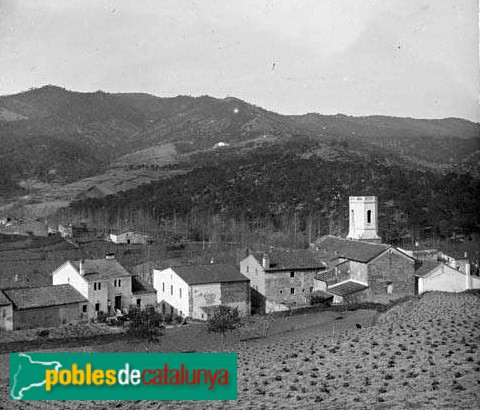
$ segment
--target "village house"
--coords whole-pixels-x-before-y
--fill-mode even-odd
[[[44,237],[48,236],[48,227],[44,221],[35,219],[27,219],[25,220],[15,220],[0,226],[0,233],[14,235],[33,236]]]
[[[4,293],[0,290],[0,331],[6,331],[13,330],[13,309],[12,302],[6,297]]]
[[[176,314],[183,317],[189,317],[201,320],[206,320],[209,314],[214,307],[222,305],[238,309],[240,316],[246,316],[251,314],[249,279],[240,273],[236,266],[225,264],[210,264],[206,265],[196,265],[176,266],[161,270],[153,269],[153,286],[157,290],[158,300],[164,314]]]
[[[51,273],[53,284],[70,284],[82,294],[89,301],[91,308],[89,312],[91,318],[95,318],[101,312],[110,315],[117,315],[132,305],[143,307],[156,304],[156,291],[137,275],[133,275],[129,272],[115,259],[114,254],[107,254],[106,258],[93,260],[88,259],[77,261],[67,261]]]
[[[423,261],[415,272],[417,289],[418,295],[428,291],[460,292],[471,289],[480,289],[480,278],[477,276],[471,275],[470,268],[470,264],[465,264],[465,271],[457,269],[442,261]]]
[[[88,320],[88,300],[69,284],[64,285],[59,285],[28,288],[21,288],[3,289],[0,293],[6,300],[10,302],[10,307],[4,318],[5,306],[2,306],[2,329],[11,330],[26,329],[40,327],[54,327],[59,325],[76,323]]]
[[[151,242],[151,236],[137,231],[130,230],[126,230],[126,231],[110,233],[108,239],[112,242],[116,244],[146,244]]]
[[[315,257],[312,252],[307,250],[303,251],[280,251],[276,250],[267,252],[249,252],[248,256],[240,262],[240,272],[249,279],[252,293],[252,311],[260,313],[267,313],[308,306],[315,290],[315,276],[326,269],[326,265]]]
[[[392,300],[415,294],[415,259],[391,245],[370,243],[361,241],[350,240],[327,235],[314,242],[314,248],[325,261],[329,268],[316,276],[316,287],[327,292],[335,295],[334,302],[343,302],[345,297],[349,301],[361,302],[365,301],[383,303],[387,303]]]

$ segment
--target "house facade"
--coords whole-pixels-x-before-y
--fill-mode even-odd
[[[20,288],[4,289],[3,293],[11,302],[11,329],[15,330],[42,327],[50,327],[87,321],[89,317],[89,307],[88,300],[69,284],[64,285],[59,285],[30,288]]]
[[[148,244],[151,239],[149,235],[140,232],[134,231],[125,231],[117,233],[110,233],[108,239],[112,242],[116,244]]]
[[[415,275],[415,261],[413,257],[390,245],[370,243],[339,238],[331,236],[325,236],[316,241],[314,245],[316,250],[328,264],[329,269],[316,276],[317,288],[335,295],[334,302],[364,302],[387,303],[393,300],[416,294]]]
[[[145,306],[156,300],[156,293],[154,289],[145,285],[138,277],[134,278],[111,254],[107,254],[106,259],[67,261],[52,273],[53,284],[70,284],[89,301],[91,308],[89,312],[91,318],[95,318],[101,312],[110,315],[114,315],[132,305],[139,306]]]
[[[250,280],[252,296],[252,310],[259,313],[269,313],[308,306],[315,288],[315,275],[326,268],[325,264],[320,261],[309,251],[272,251],[268,252],[252,252],[240,262],[240,272]]]
[[[13,330],[13,308],[12,303],[0,289],[0,331],[6,331]]]
[[[183,317],[189,317],[201,320],[206,320],[212,308],[222,305],[238,309],[241,316],[250,315],[251,306],[250,301],[250,291],[248,278],[242,275],[235,266],[226,264],[211,264],[207,265],[196,265],[176,266],[161,270],[153,269],[153,285],[157,292],[157,300],[165,314],[176,314]]]
[[[430,291],[459,292],[471,289],[480,289],[480,278],[470,274],[470,267],[467,263],[465,272],[454,268],[447,263],[436,261],[426,261],[416,270],[417,288],[418,295]]]

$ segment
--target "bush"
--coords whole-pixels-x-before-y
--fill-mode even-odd
[[[163,328],[162,321],[163,323],[163,318],[161,314],[157,312],[153,306],[149,306],[144,309],[137,307],[131,307],[129,311],[129,317],[130,321],[128,333],[133,336],[140,338],[145,338],[152,341],[157,341],[160,336],[161,336]]]
[[[226,333],[234,330],[241,326],[241,322],[237,308],[232,308],[225,306],[221,305],[214,308],[212,313],[209,317],[207,323],[207,328],[209,332],[221,333],[222,339],[222,343]]]
[[[49,336],[50,334],[50,330],[48,329],[41,329],[36,332],[36,336],[39,337],[45,338]]]

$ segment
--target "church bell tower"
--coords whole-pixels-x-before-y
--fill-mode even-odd
[[[365,241],[375,243],[381,243],[381,239],[378,233],[377,196],[367,196],[357,197],[351,196],[349,199],[349,232],[346,239]]]

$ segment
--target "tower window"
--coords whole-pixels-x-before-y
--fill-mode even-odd
[[[369,210],[367,212],[367,223],[371,223],[371,218],[372,212],[373,211]]]
[[[290,272],[290,277],[293,278],[294,278],[295,274],[295,272],[293,271]]]

